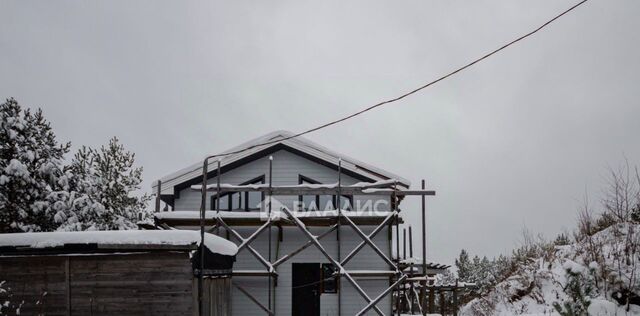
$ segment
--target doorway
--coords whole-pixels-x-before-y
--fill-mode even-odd
[[[321,275],[321,263],[292,263],[292,316],[320,316]]]

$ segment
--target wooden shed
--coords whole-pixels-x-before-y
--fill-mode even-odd
[[[154,231],[68,232],[0,234],[0,315],[11,315],[194,315],[198,315],[198,289],[197,282],[199,270],[199,233],[194,231],[160,230]],[[204,315],[231,315],[230,300],[231,272],[237,248],[234,244],[217,236],[206,234],[205,243]]]

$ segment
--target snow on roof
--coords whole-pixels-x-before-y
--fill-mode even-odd
[[[342,160],[342,168],[362,175],[375,181],[392,179],[396,179],[402,185],[408,188],[411,184],[410,181],[397,175],[360,161],[338,153],[309,140],[303,137],[299,137],[283,140],[295,134],[293,132],[281,130],[272,132],[244,143],[222,152],[223,153],[233,152],[262,143],[272,141],[281,140],[268,145],[257,146],[241,153],[233,154],[223,157],[220,162],[222,168],[223,167],[238,160],[249,156],[267,148],[280,144],[282,144],[311,155],[335,165],[337,165],[339,160]],[[202,160],[189,166],[161,178],[163,194],[173,194],[173,187],[181,183],[185,182],[202,175]],[[217,161],[210,159],[209,170],[214,170],[217,166]],[[157,181],[152,182],[152,187],[155,191],[157,186]]]
[[[378,191],[383,192],[388,192],[392,191],[391,187],[398,181],[395,179],[389,179],[387,180],[383,180],[372,182],[361,182],[351,185],[342,185],[341,188],[360,188],[364,192],[374,192]],[[338,188],[338,182],[333,183],[321,184],[303,183],[305,184],[278,186],[274,186],[271,188],[287,188],[293,189],[297,188],[312,189],[334,189]],[[269,184],[232,185],[232,184],[223,183],[219,184],[219,189],[250,189],[255,190],[269,188]],[[197,190],[201,190],[203,185],[199,184],[197,185],[192,185],[190,189]],[[218,188],[218,184],[209,184],[205,187],[208,189],[214,189]]]
[[[257,212],[246,212],[220,211],[218,215],[216,211],[206,211],[205,218],[211,219],[216,217],[225,218],[259,219],[265,221],[269,218],[268,212],[263,211]],[[156,219],[200,219],[200,211],[178,211],[162,212],[154,213]],[[318,211],[290,212],[295,216],[301,218],[307,217],[320,218],[331,218],[337,216],[337,210],[328,210],[326,211]],[[342,215],[349,217],[376,217],[385,218],[394,212],[359,212],[343,210]],[[289,217],[283,212],[275,210],[271,212],[271,219],[276,221],[282,219],[286,219]]]
[[[400,260],[400,264],[406,265],[410,265],[412,264],[416,266],[421,265],[422,263],[422,258],[419,258],[416,257],[412,258],[404,258]],[[430,261],[427,261],[426,264],[429,269],[446,269],[450,267],[450,265],[447,265],[434,262]],[[394,248],[394,251],[392,251],[392,256],[390,256],[394,259],[397,259],[397,255]]]
[[[61,247],[68,244],[93,244],[116,245],[166,245],[181,246],[198,245],[200,242],[200,235],[199,231],[182,230],[129,230],[127,231],[95,231],[73,232],[48,232],[26,233],[16,233],[0,234],[0,247],[17,247],[46,248]],[[233,243],[220,237],[210,234],[205,234],[205,245],[211,252],[223,255],[234,256],[237,252],[237,246]]]

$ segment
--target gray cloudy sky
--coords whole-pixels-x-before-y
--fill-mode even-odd
[[[99,146],[116,134],[145,167],[145,190],[151,181],[211,154],[276,129],[300,131],[410,90],[524,33],[572,5],[576,1],[257,1],[189,1],[6,1],[0,1],[0,97],[14,97],[25,106],[42,107],[61,140],[71,140],[75,148],[84,145]],[[540,33],[469,70],[412,97],[309,136],[313,140],[351,156],[405,176],[417,185],[423,176],[439,194],[428,202],[429,233],[428,252],[432,259],[451,263],[462,246],[474,253],[493,255],[510,250],[519,240],[522,226],[551,237],[572,225],[585,190],[593,200],[599,200],[608,166],[621,164],[625,156],[633,163],[640,163],[640,105],[638,101],[640,2],[636,0],[592,0]],[[409,217],[419,218],[418,199],[404,204]]]

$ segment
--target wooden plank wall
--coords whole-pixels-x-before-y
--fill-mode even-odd
[[[43,314],[55,316],[62,315],[67,315],[67,304],[65,268],[66,257],[34,257],[25,262],[25,258],[0,258],[0,282],[5,281],[3,287],[7,292],[1,294],[0,298],[3,302],[9,300],[13,303],[18,304],[24,301],[20,310],[20,314],[25,315],[34,315]]]
[[[231,306],[231,278],[204,278],[203,288],[204,292],[203,295],[205,299],[203,306],[203,315],[216,316],[223,316],[232,315]],[[197,315],[198,301],[197,295],[194,296],[194,315]],[[197,279],[194,279],[193,284],[193,291],[197,294]]]
[[[162,252],[156,253],[80,256],[57,256],[35,257],[0,258],[0,280],[6,280],[4,288],[10,288],[14,300],[25,302],[21,311],[23,315],[39,314],[44,312],[48,315],[187,315],[197,312],[197,305],[193,305],[193,275],[188,253],[182,252]],[[221,286],[214,293],[229,287],[231,279],[211,279],[227,281],[214,282],[209,286]],[[220,297],[221,302],[227,300]]]
[[[193,294],[191,286],[192,280],[192,273],[191,264],[187,253],[181,252],[163,252],[155,253],[128,255],[117,255],[100,258],[100,256],[72,258],[70,266],[71,292],[71,314],[76,315],[165,315],[188,314],[192,313],[191,301]]]

